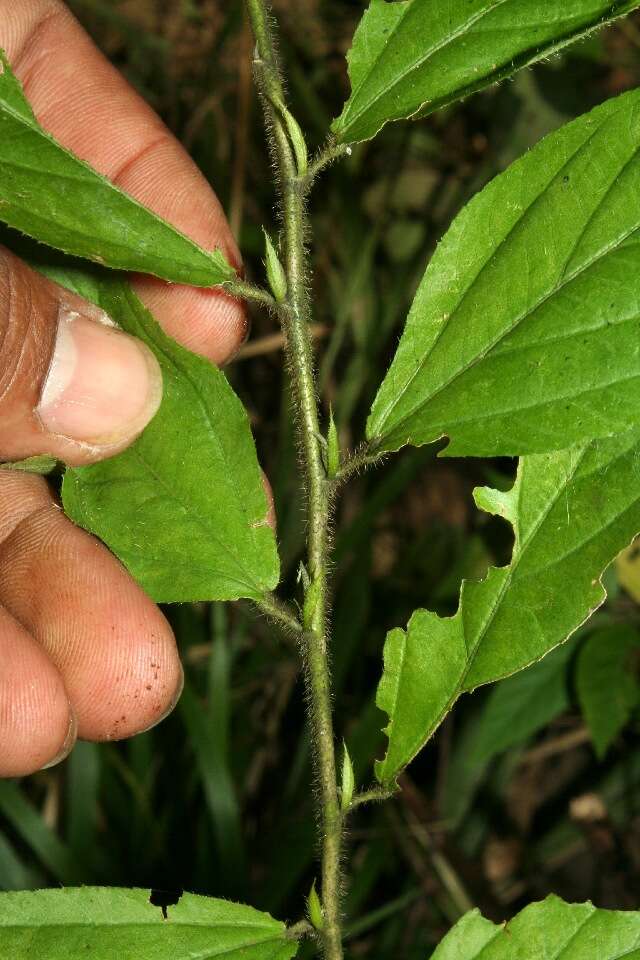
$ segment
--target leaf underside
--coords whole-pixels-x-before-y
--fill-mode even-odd
[[[591,903],[568,904],[552,894],[541,902],[530,904],[508,923],[498,926],[483,918],[477,910],[468,913],[452,928],[433,954],[432,960],[543,960],[618,960],[623,957],[627,960],[640,960],[640,913],[596,909]]]
[[[491,570],[483,582],[463,582],[458,613],[447,619],[425,610],[415,611],[407,628],[390,631],[384,648],[384,672],[378,690],[377,705],[389,715],[387,756],[376,764],[376,776],[382,783],[391,782],[420,750],[462,693],[512,674],[544,656],[574,632],[597,608],[607,596],[599,580],[606,567],[640,529],[640,430],[566,450],[521,458],[515,486],[507,493],[482,488],[475,491],[477,505],[512,522],[516,539],[510,566]]]
[[[109,267],[152,274],[168,280],[203,286],[218,285],[233,278],[236,274],[220,250],[207,252],[118,188],[60,145],[40,127],[18,81],[13,74],[4,53],[0,49],[0,220],[25,234],[62,251],[95,261]]]
[[[371,139],[389,121],[427,115],[493,83],[587,35],[593,30],[638,7],[638,0],[563,0],[560,4],[536,0],[480,0],[471,4],[466,0],[407,0],[391,3],[386,0],[372,0],[357,29],[348,61],[352,92],[339,118],[334,121],[332,129],[339,140],[346,143]]]
[[[247,415],[222,372],[203,358],[190,353],[167,337],[120,276],[103,272],[95,279],[83,271],[48,271],[48,275],[104,309],[122,328],[148,344],[161,364],[165,388],[159,412],[135,443],[120,455],[87,467],[67,468],[62,489],[63,505],[70,518],[105,542],[153,599],[160,602],[259,598],[276,586],[280,571],[274,532],[267,522],[268,504]]]
[[[289,960],[297,953],[297,944],[285,938],[285,926],[268,915],[243,905],[190,894],[183,895],[177,905],[168,908],[168,919],[164,920],[161,910],[149,902],[149,891],[84,887],[30,892],[5,893],[0,895],[0,955],[15,960],[65,960],[69,958],[90,957],[94,960],[140,960],[191,960],[196,957],[206,960],[224,956],[230,960]]]
[[[494,456],[544,452],[627,431],[640,419],[640,154],[640,90],[611,100],[546,138],[478,194],[456,219],[432,259],[412,307],[396,356],[375,400],[366,430],[373,447],[392,451],[407,443],[421,445],[448,435],[447,455]]]

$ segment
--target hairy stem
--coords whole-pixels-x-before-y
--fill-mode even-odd
[[[309,167],[306,177],[308,183],[312,183],[315,179],[324,169],[335,161],[343,157],[351,155],[351,147],[344,144],[339,144],[329,141],[325,147],[321,150],[316,159],[313,160]]]
[[[322,868],[321,897],[324,919],[321,938],[325,960],[342,960],[340,850],[343,823],[338,798],[331,699],[331,687],[327,645],[327,580],[330,483],[327,479],[318,439],[320,431],[312,346],[309,328],[311,309],[307,287],[307,257],[305,247],[305,195],[308,184],[305,176],[300,174],[282,110],[285,99],[276,53],[272,23],[266,0],[245,0],[257,47],[256,71],[258,85],[263,98],[278,176],[282,221],[282,258],[287,280],[287,300],[280,311],[285,334],[288,365],[291,377],[299,445],[307,497],[307,564],[309,583],[305,592],[303,645],[308,682],[315,765],[319,784],[319,818],[321,826]]]
[[[399,790],[396,786],[390,787],[376,786],[369,790],[360,792],[354,796],[350,807],[350,811],[361,805],[369,803],[382,801],[393,798]]]
[[[228,281],[222,286],[224,290],[233,295],[249,301],[257,303],[272,309],[276,307],[276,303],[273,297],[268,291],[240,279]]]
[[[286,633],[296,637],[302,633],[302,625],[295,613],[295,610],[291,609],[289,605],[283,602],[273,595],[266,595],[259,601],[255,601],[256,606],[268,617],[275,622],[277,622]]]

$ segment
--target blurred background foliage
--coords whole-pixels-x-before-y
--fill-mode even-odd
[[[640,556],[633,547],[605,574],[610,598],[597,616],[563,647],[522,674],[463,699],[403,780],[398,800],[358,812],[351,824],[346,912],[351,957],[425,959],[446,930],[472,903],[498,921],[552,890],[570,901],[590,898],[600,907],[637,908],[640,885],[640,630]],[[296,650],[243,606],[188,605],[168,609],[184,657],[187,684],[179,708],[162,726],[127,743],[80,744],[64,765],[20,782],[0,782],[0,888],[11,889],[74,883],[100,883],[189,890],[244,900],[287,920],[297,921],[316,870],[308,743]],[[605,99],[640,83],[640,19],[635,17],[479,96],[417,124],[395,124],[325,174],[312,201],[315,316],[323,404],[333,406],[344,445],[357,442],[426,261],[454,215],[478,189],[546,133]],[[433,449],[407,450],[351,484],[341,502],[335,529],[334,673],[338,736],[347,740],[361,786],[372,780],[372,759],[382,751],[384,718],[374,706],[385,630],[403,623],[417,605],[453,614],[461,580],[508,561],[513,537],[504,522],[477,512],[470,495],[475,484],[510,485],[516,466],[509,461],[437,460]],[[216,188],[240,241],[250,278],[262,278],[262,225],[275,228],[271,174],[250,68],[252,45],[239,0],[71,0],[70,5],[105,53],[163,116]],[[250,411],[262,461],[274,485],[285,585],[294,593],[304,531],[279,334],[266,314],[254,313],[252,337],[227,372]],[[292,103],[312,146],[318,146],[348,92],[344,56],[364,5],[354,0],[276,0]]]

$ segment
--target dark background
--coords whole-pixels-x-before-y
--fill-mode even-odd
[[[179,708],[160,728],[124,744],[80,744],[66,764],[20,782],[0,782],[0,888],[15,889],[82,882],[186,889],[247,901],[291,922],[299,918],[316,869],[309,752],[296,650],[246,607],[194,605],[169,609],[186,665],[187,685]],[[399,799],[358,813],[350,823],[347,912],[351,957],[423,959],[471,902],[498,921],[552,890],[569,900],[591,899],[601,907],[636,908],[640,891],[640,728],[635,716],[602,761],[596,759],[575,693],[575,658],[589,631],[602,622],[637,623],[633,562],[623,577],[615,567],[606,574],[611,599],[591,626],[573,639],[556,711],[510,713],[508,746],[481,755],[473,738],[487,709],[489,690],[464,698],[405,777]],[[423,122],[393,125],[323,176],[312,201],[315,316],[323,404],[333,406],[344,444],[358,442],[373,395],[385,372],[413,294],[435,243],[467,199],[548,131],[640,81],[640,20],[631,17],[565,54]],[[336,525],[334,665],[337,736],[348,740],[360,785],[372,780],[372,759],[382,754],[385,717],[374,708],[384,635],[420,605],[451,615],[463,576],[481,576],[490,563],[508,563],[512,540],[508,525],[476,511],[470,494],[476,484],[509,484],[515,465],[508,461],[436,460],[433,449],[405,450],[379,470],[353,481],[342,500]],[[252,47],[239,0],[73,0],[70,5],[100,46],[167,121],[216,188],[237,234],[251,278],[262,280],[262,225],[275,229],[271,175],[249,66]],[[252,338],[228,374],[250,411],[262,462],[274,485],[285,582],[293,592],[304,534],[280,344],[270,317],[254,312]],[[293,109],[315,148],[348,94],[344,57],[363,5],[345,0],[277,0]]]

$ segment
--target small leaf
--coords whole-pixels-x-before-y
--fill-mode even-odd
[[[57,960],[90,956],[92,960],[137,960],[148,957],[154,960],[191,960],[195,957],[246,960],[290,960],[297,953],[297,944],[286,937],[285,925],[248,906],[185,893],[176,905],[167,907],[168,920],[164,921],[161,909],[151,904],[147,890],[84,887],[0,894],[0,955],[15,960],[30,960],[35,957]]]
[[[466,914],[450,931],[433,954],[432,960],[543,960],[619,960],[623,957],[634,960],[640,957],[640,913],[597,909],[591,903],[568,904],[552,894],[541,902],[530,904],[507,924],[495,925],[482,917],[477,910]]]
[[[303,176],[307,173],[308,167],[308,152],[306,142],[300,126],[295,118],[284,104],[279,104],[278,107],[284,119],[290,141],[295,155],[298,175]]]
[[[44,475],[48,475],[56,469],[58,462],[55,458],[45,455],[28,458],[24,460],[13,462],[0,463],[0,468],[29,473]]]
[[[331,480],[337,476],[340,466],[341,454],[338,433],[332,410],[331,408],[330,413],[329,427],[327,435],[326,456],[327,464],[326,462],[327,475]]]
[[[317,892],[315,879],[314,879],[307,901],[307,908],[309,920],[314,928],[319,931],[323,929],[324,923],[324,914],[319,896]]]
[[[322,585],[320,580],[316,579],[309,583],[306,589],[303,610],[303,626],[305,631],[309,631],[314,630],[317,626],[317,617]]]
[[[488,945],[495,939],[500,928],[482,916],[477,908],[464,915],[449,932],[432,956],[430,960],[476,960]]]
[[[274,532],[267,522],[267,499],[246,412],[222,373],[204,358],[193,355],[167,337],[123,280],[103,272],[97,281],[80,272],[49,272],[52,277],[100,306],[126,330],[148,344],[157,356],[163,372],[164,392],[160,411],[131,448],[113,458],[91,466],[66,469],[62,493],[65,511],[75,522],[104,540],[153,599],[160,602],[259,598],[278,584],[279,566]]]
[[[355,786],[355,775],[350,755],[345,741],[343,745],[343,757],[340,796],[342,812],[346,813],[350,808],[353,797]]]
[[[30,236],[55,248],[116,268],[153,274],[171,281],[207,286],[221,284],[234,278],[235,272],[220,250],[207,252],[114,185],[60,145],[40,127],[4,53],[0,49],[0,220]]]
[[[406,443],[421,445],[448,435],[447,455],[493,456],[543,452],[630,430],[640,418],[640,352],[636,346],[640,293],[640,90],[612,99],[544,140],[479,193],[457,218],[434,255],[412,307],[396,356],[375,400],[366,431],[374,446],[393,451]]]
[[[268,282],[272,293],[277,303],[281,303],[286,299],[287,291],[287,282],[286,275],[279,259],[272,241],[267,231],[263,229],[265,244],[265,263]]]
[[[425,610],[415,611],[406,630],[396,629],[389,634],[384,649],[384,673],[378,690],[377,705],[389,714],[387,756],[376,764],[376,774],[381,783],[391,782],[425,744],[460,694],[514,673],[542,657],[570,636],[602,603],[606,595],[599,580],[604,570],[640,529],[640,435],[639,431],[560,452],[521,458],[515,486],[508,493],[482,488],[475,491],[476,502],[483,510],[502,516],[514,525],[515,542],[510,566],[491,570],[483,582],[463,582],[458,613],[447,619]]]
[[[579,702],[591,734],[597,757],[603,758],[610,746],[627,723],[640,700],[640,690],[634,669],[634,660],[640,652],[640,637],[634,629],[626,625],[612,625],[596,631],[588,637],[580,653],[577,666],[576,684]]]
[[[538,0],[447,0],[407,0],[391,3],[386,0],[372,0],[356,31],[348,61],[352,92],[339,118],[333,122],[332,129],[339,140],[346,143],[370,139],[389,121],[424,116],[490,85],[543,58],[616,18],[638,7],[638,0],[564,0],[560,3],[542,3]]]
[[[302,585],[302,588],[305,593],[309,589],[310,583],[310,578],[304,562],[300,561],[298,568],[296,582]]]

